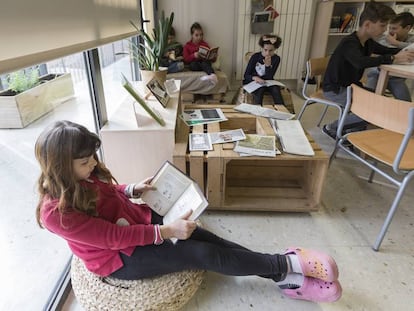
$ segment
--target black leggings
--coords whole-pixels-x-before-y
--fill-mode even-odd
[[[254,104],[258,105],[262,105],[263,99],[265,93],[270,93],[273,99],[274,104],[284,104],[283,98],[281,94],[280,87],[276,85],[272,85],[274,86],[265,87],[261,87],[252,93],[254,102]]]
[[[203,71],[207,73],[207,74],[211,74],[214,73],[214,70],[210,61],[194,61],[189,64],[190,69],[193,71]]]
[[[221,238],[202,228],[197,227],[189,239],[185,240],[179,240],[175,245],[169,240],[165,240],[163,244],[157,245],[137,246],[131,256],[120,253],[124,266],[110,275],[120,279],[133,280],[157,276],[189,269],[198,269],[212,271],[227,275],[241,276],[248,275],[257,275],[266,278],[272,279],[276,282],[282,280],[286,277],[287,269],[287,261],[285,255],[273,254],[266,254],[252,251],[244,247],[237,244]]]

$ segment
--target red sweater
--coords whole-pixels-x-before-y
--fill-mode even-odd
[[[120,252],[130,256],[134,250],[135,246],[139,246],[153,244],[155,238],[154,233],[154,227],[151,223],[151,209],[146,205],[139,205],[131,202],[124,193],[125,185],[110,185],[100,181],[95,177],[91,177],[91,182],[81,182],[86,187],[95,187],[98,192],[97,207],[98,217],[93,217],[71,209],[62,215],[57,209],[58,199],[45,198],[41,211],[41,220],[45,228],[65,239],[73,253],[81,259],[89,270],[101,276],[107,276],[123,266],[120,256]]]
[[[203,40],[198,44],[193,43],[190,39],[184,46],[183,51],[183,56],[185,63],[190,63],[195,61],[198,60],[194,55],[195,52],[198,52],[200,44],[202,46],[210,47],[207,42],[203,41]]]

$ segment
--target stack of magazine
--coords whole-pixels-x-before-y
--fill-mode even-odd
[[[240,156],[257,156],[274,157],[281,152],[276,148],[275,140],[275,136],[271,136],[252,134],[246,134],[246,140],[238,141],[235,146],[234,151],[239,153]]]
[[[189,147],[190,151],[206,151],[213,150],[213,144],[217,144],[228,143],[234,142],[246,139],[246,135],[244,133],[242,129],[234,129],[236,130],[231,130],[219,132],[205,133],[193,133],[189,134]]]

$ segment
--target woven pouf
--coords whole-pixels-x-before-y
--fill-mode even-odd
[[[148,279],[130,281],[111,278],[103,278],[88,271],[82,261],[74,255],[71,264],[71,280],[74,293],[78,301],[85,310],[120,310],[124,311],[129,310],[177,310],[183,307],[192,297],[199,287],[203,279],[204,271],[191,270],[170,274]]]

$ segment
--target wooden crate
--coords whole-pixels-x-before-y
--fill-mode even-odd
[[[275,135],[267,119],[238,112],[233,110],[231,105],[219,105],[215,107],[221,108],[229,120],[224,122],[193,126],[189,128],[180,120],[176,133],[176,142],[173,160],[176,165],[199,183],[200,187],[204,190],[209,202],[209,209],[224,210],[269,211],[290,211],[301,212],[318,210],[323,186],[328,166],[328,157],[313,140],[309,135],[308,137],[315,152],[315,156],[311,157],[290,155],[288,154],[278,155],[274,158],[266,157],[241,157],[233,151],[234,143],[216,144],[213,151],[188,152],[188,134],[192,132],[215,132],[233,129],[241,128],[247,133],[255,133],[265,135]],[[211,106],[190,106],[186,105],[185,108],[211,108]],[[277,110],[284,110],[283,106]]]

